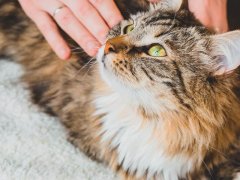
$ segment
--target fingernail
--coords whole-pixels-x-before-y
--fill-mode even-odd
[[[61,48],[59,51],[59,57],[60,55],[61,59],[66,60],[68,59],[70,54],[70,50],[65,48]]]
[[[102,39],[101,37],[101,43],[104,44],[105,44],[106,40],[106,36],[105,35]]]
[[[117,19],[112,20],[112,22],[109,22],[111,28],[112,28],[118,24],[119,22],[123,20],[122,16],[121,16]]]
[[[95,42],[91,42],[87,43],[87,51],[90,56],[94,56],[100,47],[100,44]]]
[[[87,49],[90,51],[96,51],[99,47],[100,49],[100,45],[98,43],[94,42],[88,42],[87,45]]]

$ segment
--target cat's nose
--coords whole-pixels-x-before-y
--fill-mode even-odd
[[[105,45],[104,54],[108,54],[112,52],[113,53],[119,53],[121,51],[127,51],[130,47],[128,40],[125,36],[119,36],[108,40],[107,41]]]
[[[104,48],[104,53],[107,54],[111,52],[115,52],[115,48],[114,45],[109,42],[106,42],[105,49]]]

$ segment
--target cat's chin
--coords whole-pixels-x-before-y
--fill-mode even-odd
[[[114,69],[114,65],[112,63],[112,58],[113,60],[115,56],[112,54],[105,55],[104,53],[105,45],[103,45],[99,50],[96,57],[99,67],[100,73],[102,78],[108,85],[119,88],[119,86],[123,88],[123,87],[126,88],[128,87],[132,89],[132,90],[136,88],[137,88],[137,84],[133,82],[133,81],[131,78],[121,75],[121,73],[118,73],[116,69]]]
[[[101,48],[100,47],[96,56],[96,58],[99,64],[100,63],[101,63],[104,57],[104,50],[105,46],[104,44]]]

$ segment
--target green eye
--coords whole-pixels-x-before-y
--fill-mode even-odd
[[[133,24],[126,26],[124,29],[124,34],[126,34],[134,30],[134,25]]]
[[[164,48],[162,47],[164,46],[158,45],[153,45],[153,47],[152,45],[148,51],[148,53],[150,56],[157,57],[163,57],[167,56],[167,54]]]

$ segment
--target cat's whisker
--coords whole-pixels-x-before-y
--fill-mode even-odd
[[[226,158],[227,158],[226,154],[220,151],[215,148],[210,146],[211,149],[217,152]]]
[[[85,52],[83,50],[79,49],[75,49],[71,50],[71,52]]]
[[[76,51],[77,52],[72,51],[72,54],[78,55],[86,53],[84,52],[86,51],[78,51],[80,52]]]
[[[72,48],[80,47],[76,44],[73,44],[69,42],[68,41],[68,45]],[[71,40],[70,38],[69,40]]]
[[[71,48],[72,51],[77,50],[82,50],[82,48],[78,47],[74,47],[76,48]]]
[[[75,75],[74,75],[72,79],[75,79],[80,72],[86,67],[94,60],[96,59],[94,57],[92,58],[78,70],[77,71]]]
[[[228,160],[229,160],[235,163],[235,164],[239,164],[240,166],[240,162],[238,162],[231,158],[226,155],[226,154],[215,148],[210,146],[211,149],[215,151]]]
[[[88,68],[86,73],[85,73],[83,77],[85,78],[86,74],[88,74],[89,70],[93,67],[95,66],[93,65],[97,64],[97,62],[96,60],[95,62],[93,62],[89,64],[89,68]]]
[[[210,169],[208,167],[204,160],[202,160],[202,161],[208,172],[211,177],[212,180],[213,178],[213,176]]]
[[[88,73],[91,68],[94,67],[95,64],[97,64],[97,62],[91,62],[93,63],[89,63],[88,68],[86,71],[83,75],[83,80],[85,77]],[[76,75],[75,78],[77,75],[76,73]]]

